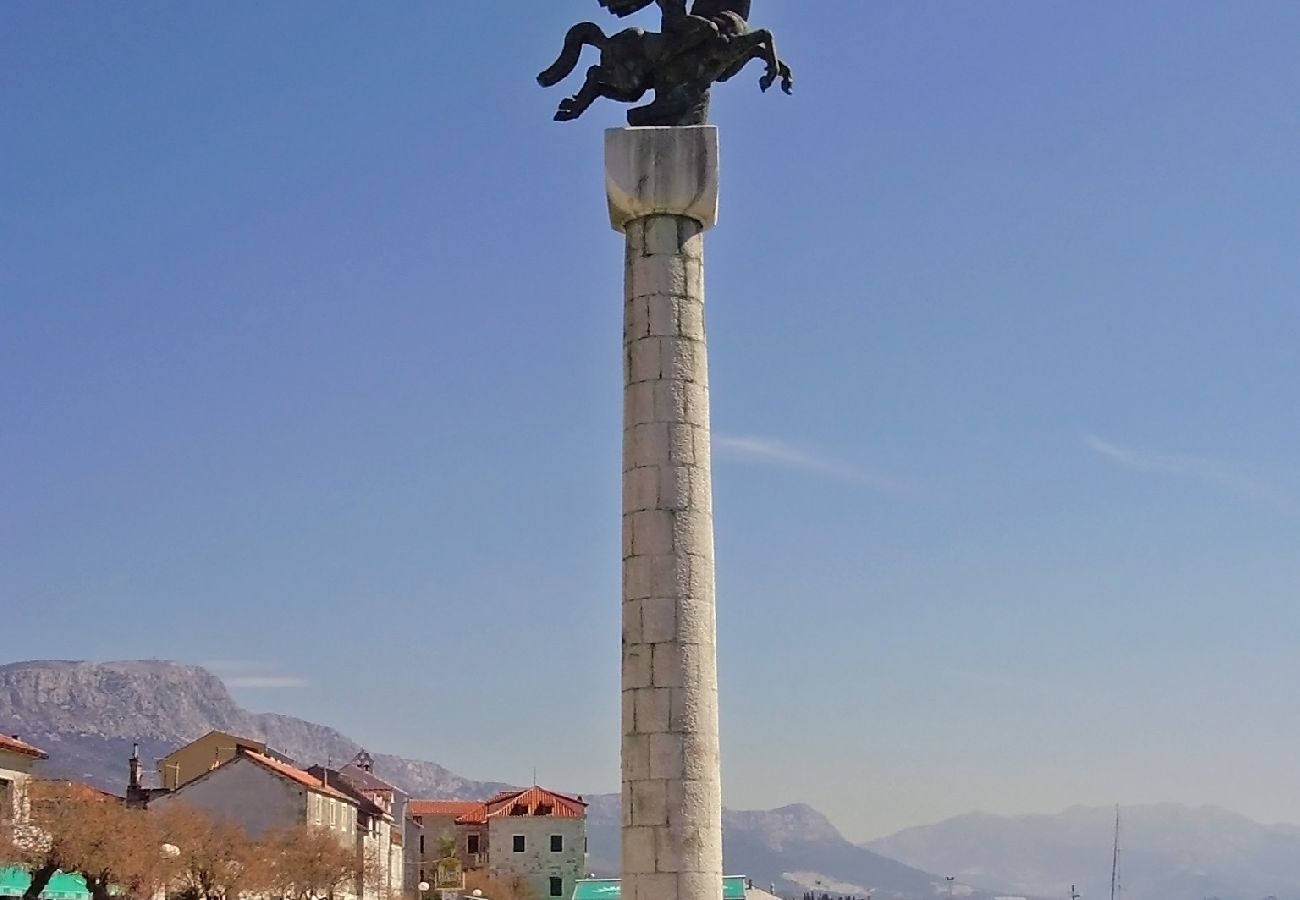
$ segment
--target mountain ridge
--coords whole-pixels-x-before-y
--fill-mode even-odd
[[[1178,897],[1217,897],[1223,900],[1300,900],[1300,874],[1296,873],[1295,860],[1300,859],[1300,828],[1289,825],[1263,825],[1243,815],[1214,805],[1192,806],[1169,802],[1121,807],[1121,857],[1125,900],[1166,900]],[[996,890],[1043,895],[1060,894],[1066,885],[1076,884],[1084,897],[1108,895],[1116,808],[1075,804],[1060,812],[1009,816],[974,811],[929,825],[913,827],[858,845],[923,869],[941,862],[959,877]]]
[[[0,665],[0,731],[17,731],[52,754],[44,772],[83,780],[109,791],[122,792],[131,744],[137,741],[145,758],[161,758],[177,746],[216,729],[263,740],[304,764],[351,758],[362,746],[334,728],[278,713],[250,713],[237,704],[220,678],[202,668],[164,660],[97,662],[41,660]],[[851,844],[823,815],[803,803],[768,811],[724,810],[724,855],[730,869],[793,895],[825,885],[841,885],[863,893],[874,891],[878,900],[908,900],[935,895],[939,878]],[[436,763],[379,753],[370,748],[379,775],[415,797],[481,799],[510,785],[464,779]],[[617,871],[621,819],[618,794],[588,795],[589,867],[605,874]],[[973,900],[987,900],[988,894],[974,893]]]

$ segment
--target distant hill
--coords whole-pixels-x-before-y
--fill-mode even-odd
[[[1167,900],[1215,898],[1222,900],[1300,900],[1300,827],[1262,825],[1240,815],[1216,808],[1162,804],[1122,808],[1121,868],[1124,900]],[[867,843],[863,846],[914,866],[956,872],[962,879],[1001,891],[1063,897],[1073,882],[1085,898],[1109,897],[1115,809],[1073,807],[1058,815],[998,816],[972,813],[927,826],[907,829],[889,837]]]
[[[123,790],[131,744],[138,740],[144,758],[152,760],[214,729],[261,739],[304,764],[351,758],[361,745],[330,727],[287,716],[251,713],[238,706],[220,679],[201,668],[164,661],[91,662],[39,661],[0,665],[0,731],[19,734],[51,753],[44,773],[76,778],[117,793]],[[849,843],[823,816],[806,806],[797,805],[770,811],[724,811],[725,860],[730,873],[748,875],[762,887],[774,882],[785,895],[801,895],[806,889],[835,894],[873,891],[877,900],[917,900],[934,897],[940,879]],[[416,797],[483,798],[508,785],[464,779],[436,763],[380,754],[371,749],[377,774]],[[589,868],[603,874],[617,871],[620,814],[618,795],[589,796]],[[971,894],[972,900],[985,900],[988,894]]]
[[[304,764],[351,759],[362,747],[335,729],[289,716],[251,713],[238,706],[221,680],[202,668],[163,661],[96,662],[42,661],[0,665],[0,731],[19,734],[51,753],[46,772],[81,779],[107,790],[122,792],[132,742],[139,741],[142,757],[150,761],[214,729],[260,739]],[[377,766],[391,782],[419,797],[483,798],[507,786],[501,783],[470,781],[435,763],[374,753]]]

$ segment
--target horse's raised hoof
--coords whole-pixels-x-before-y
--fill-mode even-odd
[[[775,80],[774,76],[766,74],[759,78],[759,85],[762,92],[766,93],[772,86]]]
[[[537,75],[537,81],[539,85],[545,88],[551,87],[559,83],[564,78],[558,74],[553,68],[549,68]]]
[[[561,103],[554,116],[554,121],[561,122],[571,121],[576,119],[581,115],[581,111],[575,110],[569,100]]]

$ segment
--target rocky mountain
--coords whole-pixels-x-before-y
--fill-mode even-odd
[[[359,751],[361,745],[332,728],[279,714],[253,714],[238,706],[221,680],[202,668],[164,661],[133,661],[102,663],[63,661],[14,662],[0,667],[0,732],[19,734],[51,753],[46,772],[86,781],[107,790],[121,792],[132,742],[139,741],[144,759],[154,759],[214,729],[259,739],[303,763],[348,760]],[[500,783],[465,780],[437,764],[375,753],[376,765],[398,786],[419,797],[485,797],[506,786]]]
[[[351,758],[360,744],[332,728],[288,716],[250,713],[237,705],[220,679],[200,668],[165,661],[97,662],[41,661],[0,665],[0,731],[19,734],[50,752],[45,774],[76,778],[116,792],[122,791],[131,743],[138,741],[145,759],[159,758],[182,744],[215,729],[261,739],[305,764]],[[806,806],[798,805],[770,811],[724,811],[725,860],[730,873],[748,875],[763,887],[773,882],[785,895],[800,895],[806,890],[836,894],[874,894],[878,900],[916,900],[935,896],[942,880],[849,843],[823,816]],[[475,798],[491,794],[506,785],[463,779],[438,764],[380,754],[372,748],[378,774],[415,796]],[[617,871],[620,814],[618,795],[589,796],[590,869],[605,874]],[[968,894],[978,900],[987,894]]]
[[[1219,808],[1163,804],[1122,809],[1121,870],[1124,900],[1162,900],[1215,897],[1224,900],[1300,900],[1300,830],[1292,826],[1267,826]],[[1064,897],[1073,882],[1084,897],[1109,896],[1115,809],[1074,807],[1058,815],[997,816],[975,813],[904,831],[863,846],[916,867],[955,871],[962,879],[1003,891]]]

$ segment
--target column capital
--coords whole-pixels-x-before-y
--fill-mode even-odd
[[[606,186],[611,226],[621,233],[631,221],[651,215],[677,215],[697,220],[706,231],[715,224],[718,210],[719,156],[718,134],[715,125],[608,129],[605,136]]]

